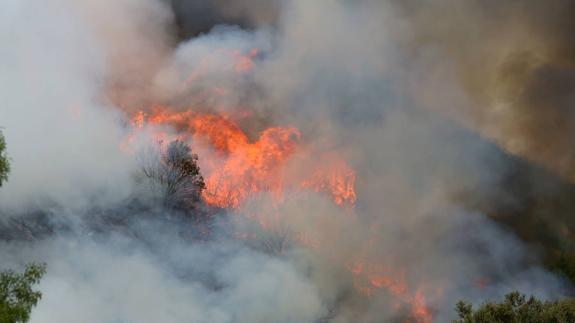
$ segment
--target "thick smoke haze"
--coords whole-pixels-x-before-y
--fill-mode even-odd
[[[317,290],[297,267],[287,261],[256,252],[231,241],[221,241],[217,243],[187,244],[158,229],[163,223],[153,223],[155,239],[147,242],[149,249],[143,249],[141,245],[123,237],[112,236],[104,241],[70,237],[53,239],[37,244],[15,244],[2,247],[3,261],[46,261],[50,266],[50,274],[44,279],[40,288],[45,291],[42,303],[35,311],[32,322],[160,322],[310,322],[326,313]]]
[[[569,182],[574,178],[571,116],[574,54],[572,4],[564,0],[548,6],[535,1],[391,1],[298,0],[272,1],[51,0],[41,1],[5,0],[0,5],[0,125],[6,138],[12,169],[7,183],[0,190],[0,221],[23,220],[30,211],[41,211],[54,223],[72,223],[46,237],[18,239],[1,243],[2,269],[40,260],[48,264],[48,272],[40,286],[44,297],[32,315],[32,323],[71,322],[358,322],[429,321],[414,316],[412,307],[425,307],[436,322],[454,319],[454,303],[461,298],[475,303],[498,298],[515,289],[550,300],[573,293],[572,286],[544,268],[541,249],[520,239],[510,226],[501,225],[488,213],[523,207],[520,195],[504,185],[522,157]],[[211,239],[196,238],[195,221],[183,221],[167,210],[130,205],[130,201],[151,205],[139,178],[138,150],[154,142],[151,133],[159,130],[177,137],[183,131],[177,127],[134,127],[130,120],[138,110],[151,115],[158,107],[224,114],[235,120],[253,142],[266,127],[293,126],[301,131],[302,148],[279,176],[295,178],[327,162],[320,157],[338,153],[356,172],[357,203],[350,207],[338,207],[324,193],[290,190],[279,207],[272,191],[255,194],[238,209],[221,211],[211,228]],[[393,277],[374,292],[362,292],[374,279],[353,274],[355,264],[374,265]],[[202,142],[189,140],[203,170],[209,170],[208,159],[218,155]],[[237,232],[259,238],[239,240]],[[259,224],[275,222],[271,230]]]
[[[129,168],[129,161],[117,151],[117,143],[121,136],[121,130],[117,123],[118,111],[96,100],[104,77],[105,49],[82,18],[69,3],[58,1],[37,8],[37,3],[5,0],[2,4],[0,36],[2,44],[2,74],[0,81],[2,85],[0,117],[5,136],[10,145],[10,156],[13,165],[10,180],[2,191],[2,205],[9,207],[30,206],[40,201],[51,200],[72,206],[83,206],[95,191],[114,197],[122,194],[126,189],[122,179]]]
[[[423,61],[415,71],[417,75],[426,74],[415,83],[414,91],[429,94],[421,96],[425,105],[446,112],[467,126],[494,140],[505,150],[541,164],[572,182],[573,176],[573,147],[570,139],[573,135],[572,113],[573,101],[572,89],[574,84],[573,56],[574,6],[573,1],[555,1],[551,4],[534,1],[448,1],[429,2],[421,1],[408,1],[400,5],[403,13],[411,23],[412,30],[406,41],[417,59]],[[441,99],[435,93],[448,90],[446,84],[455,83],[466,96],[458,98],[452,94]]]
[[[175,21],[177,25],[178,37],[186,39],[197,36],[203,33],[208,33],[214,26],[222,24],[237,25],[245,29],[253,29],[258,28],[264,25],[273,25],[277,22],[284,1],[280,0],[248,0],[244,1],[218,0],[198,0],[194,1],[178,0],[167,0],[175,14]]]

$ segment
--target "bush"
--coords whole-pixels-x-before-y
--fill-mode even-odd
[[[527,299],[526,296],[515,291],[506,295],[504,301],[500,303],[492,302],[486,302],[475,311],[471,304],[461,301],[457,303],[456,310],[459,316],[458,320],[452,321],[455,323],[551,323],[568,323],[575,322],[575,299],[567,299],[555,301],[541,301],[533,297]]]

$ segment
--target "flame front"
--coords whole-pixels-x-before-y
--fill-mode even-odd
[[[208,204],[223,208],[238,208],[252,195],[263,192],[272,193],[278,201],[283,200],[285,190],[311,190],[329,195],[337,205],[354,205],[356,201],[355,186],[355,172],[346,162],[334,153],[324,154],[321,159],[321,167],[316,166],[308,176],[295,181],[285,176],[286,166],[296,154],[305,154],[306,150],[302,148],[300,131],[293,127],[270,127],[261,132],[258,139],[252,142],[236,123],[225,116],[205,113],[195,113],[190,110],[183,112],[172,112],[167,108],[157,107],[146,119],[149,124],[171,126],[176,129],[183,130],[193,142],[210,148],[214,153],[214,158],[203,159],[202,163],[207,166],[205,176],[206,188],[202,196]],[[141,125],[144,121],[144,112],[139,112],[134,116],[132,124]],[[311,161],[313,156],[303,156]]]

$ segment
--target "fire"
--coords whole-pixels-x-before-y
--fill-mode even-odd
[[[302,144],[300,131],[293,127],[271,127],[262,131],[256,140],[251,140],[245,132],[226,114],[202,113],[196,112],[191,109],[181,112],[175,111],[169,107],[156,106],[149,115],[140,111],[132,117],[131,123],[134,128],[140,128],[146,123],[154,125],[167,125],[191,139],[193,143],[209,148],[214,154],[202,154],[202,164],[206,186],[203,196],[206,203],[223,208],[238,208],[254,194],[265,192],[272,193],[278,202],[282,201],[287,190],[310,190],[330,196],[338,206],[352,206],[356,203],[355,184],[355,172],[344,160],[335,153],[325,153],[319,158]],[[246,53],[236,50],[220,49],[203,59],[188,76],[183,84],[184,88],[204,76],[213,68],[243,74],[250,72],[255,66],[255,60],[259,53],[259,49],[255,48]],[[293,178],[286,176],[286,167],[296,154],[300,155],[304,154],[307,162],[316,164],[308,174]],[[229,91],[225,88],[215,87],[212,94],[222,96]],[[160,137],[162,142],[166,136],[164,132]],[[129,143],[133,138],[127,138]]]
[[[166,107],[156,107],[149,116],[141,111],[134,115],[131,123],[134,128],[141,128],[146,123],[154,125],[167,125],[179,130],[179,139],[191,139],[192,144],[208,147],[214,153],[202,155],[204,164],[206,188],[202,197],[207,204],[223,208],[239,208],[254,194],[262,192],[272,193],[277,203],[282,203],[286,190],[311,190],[330,197],[335,204],[343,207],[355,205],[357,199],[355,189],[355,171],[335,152],[314,155],[302,142],[302,136],[299,130],[293,127],[270,127],[262,131],[256,140],[250,140],[249,136],[228,116],[210,113],[199,113],[189,110],[182,112],[174,112]],[[393,295],[399,302],[410,305],[410,321],[418,323],[431,323],[432,316],[421,287],[414,293],[410,292],[404,272],[384,265],[363,261],[350,262],[347,266],[354,278],[356,289],[364,296],[371,297],[379,290],[384,290]],[[301,154],[311,167],[302,178],[288,179],[285,173],[286,166],[296,154]],[[296,240],[313,249],[319,249],[318,242],[309,236],[302,234]],[[273,228],[274,223],[255,217],[265,231]],[[165,133],[158,133],[159,138],[165,139]]]
[[[255,64],[253,60],[258,54],[259,53],[258,49],[252,49],[248,55],[243,55],[238,51],[232,51],[232,53],[231,53],[236,59],[235,67],[234,68],[236,72],[241,73],[250,71],[254,68]]]
[[[282,167],[296,148],[296,143],[299,138],[299,132],[293,128],[269,128],[264,131],[256,142],[250,143],[243,141],[243,136],[232,137],[232,140],[220,141],[215,139],[221,139],[219,135],[214,139],[217,146],[229,148],[225,152],[229,154],[225,162],[207,177],[204,197],[207,203],[222,207],[237,208],[253,194],[261,192],[271,192],[279,199],[281,199],[285,183],[280,173]]]
[[[355,184],[355,171],[346,163],[333,154],[326,154],[319,160],[328,160],[332,161],[329,167],[317,167],[315,171],[310,178],[304,180],[301,184],[302,187],[311,189],[317,192],[328,192],[336,204],[341,206],[348,205],[354,205],[356,201]]]
[[[213,69],[230,70],[240,74],[250,72],[255,66],[254,60],[258,55],[260,51],[256,48],[249,50],[249,53],[245,54],[237,50],[229,50],[221,49],[216,51],[211,55],[209,55],[199,62],[198,66],[189,74],[184,84],[185,85],[189,85],[206,75],[210,71]]]
[[[134,129],[142,128],[146,124],[171,127],[178,132],[177,138],[190,142],[194,150],[202,150],[200,161],[206,187],[201,198],[208,204],[219,208],[240,209],[246,202],[259,193],[270,193],[278,207],[285,199],[288,192],[312,191],[330,198],[338,206],[352,210],[356,203],[356,172],[337,151],[319,152],[304,143],[299,129],[289,126],[272,126],[251,137],[235,122],[234,118],[224,113],[211,113],[199,112],[192,109],[178,111],[166,106],[157,106],[148,114],[141,111],[132,116],[131,124]],[[432,321],[432,314],[427,306],[424,293],[420,288],[414,293],[410,292],[404,271],[362,260],[348,263],[347,267],[354,278],[356,289],[366,297],[370,297],[379,290],[385,290],[399,301],[411,307],[411,322],[428,323]],[[253,48],[247,55],[237,51],[218,52],[206,58],[187,78],[183,85],[184,87],[204,76],[213,64],[236,73],[247,73],[254,68],[258,50]],[[314,250],[321,249],[321,243],[311,234],[295,233],[298,242]],[[273,216],[263,217],[253,216],[263,230],[272,230],[280,216],[279,212]],[[303,162],[306,168],[293,173],[288,170],[295,161]],[[210,94],[224,96],[229,92],[226,88],[214,87]],[[167,136],[165,132],[158,132],[156,141],[165,141]],[[221,56],[232,58],[230,63],[221,65],[219,60]],[[239,238],[250,238],[251,234],[240,234]]]
[[[144,111],[140,111],[132,118],[131,122],[132,126],[136,128],[141,128],[144,126],[145,120],[145,114],[142,112]]]
[[[248,147],[249,144],[247,136],[241,131],[237,125],[227,119],[217,115],[211,114],[201,114],[189,120],[189,130],[192,132],[195,139],[206,141],[217,151],[221,153],[232,153]]]
[[[237,208],[254,194],[265,192],[272,193],[279,202],[283,199],[284,192],[288,189],[305,189],[328,194],[337,205],[354,205],[356,200],[355,187],[355,173],[351,167],[334,153],[324,154],[321,159],[322,167],[317,166],[309,176],[294,184],[292,179],[285,178],[284,171],[287,164],[296,153],[305,153],[301,143],[301,132],[293,127],[270,127],[261,132],[258,139],[252,142],[238,125],[229,118],[221,115],[204,113],[195,113],[190,110],[183,112],[171,112],[166,108],[157,107],[147,118],[148,124],[161,125],[168,125],[185,132],[194,142],[211,148],[216,156],[202,161],[207,167],[205,176],[206,188],[202,197],[208,204],[224,208]],[[144,124],[144,113],[136,113],[131,124],[138,125]],[[311,155],[307,159],[312,160]]]
[[[411,317],[411,322],[422,323],[431,323],[433,319],[432,314],[426,302],[426,298],[422,288],[418,288],[415,293],[411,293],[406,282],[405,272],[400,270],[395,270],[391,267],[380,264],[370,263],[366,261],[361,261],[348,264],[348,268],[354,277],[354,283],[357,290],[366,297],[372,297],[378,289],[384,289],[392,295],[399,301],[410,305],[411,309],[410,315]]]

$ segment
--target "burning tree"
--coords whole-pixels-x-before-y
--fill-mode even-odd
[[[200,201],[202,192],[205,188],[205,184],[198,165],[198,156],[191,153],[191,149],[185,142],[178,140],[174,140],[168,144],[165,150],[160,155],[156,154],[144,164],[142,169],[145,176],[160,186],[163,205],[169,207],[188,209],[195,208]]]
[[[355,172],[336,151],[317,154],[305,148],[305,144],[301,144],[301,133],[296,127],[282,126],[269,127],[262,131],[255,140],[250,140],[246,132],[231,118],[225,115],[196,112],[190,109],[183,112],[172,111],[170,107],[155,107],[149,116],[141,111],[132,117],[136,130],[146,123],[151,125],[170,126],[183,132],[184,137],[192,137],[197,144],[207,146],[212,153],[206,153],[203,160],[209,170],[205,175],[205,189],[202,194],[203,200],[209,205],[221,208],[238,209],[257,193],[272,193],[279,204],[283,199],[287,190],[310,190],[330,196],[338,206],[353,206],[356,200],[355,187]],[[283,175],[296,156],[301,160],[307,160],[308,169],[297,174],[292,174],[289,178]],[[158,133],[156,138],[163,138],[162,134]]]
[[[6,153],[6,145],[4,137],[2,133],[0,131],[0,187],[7,179],[7,175],[10,169],[10,167],[8,159]]]

